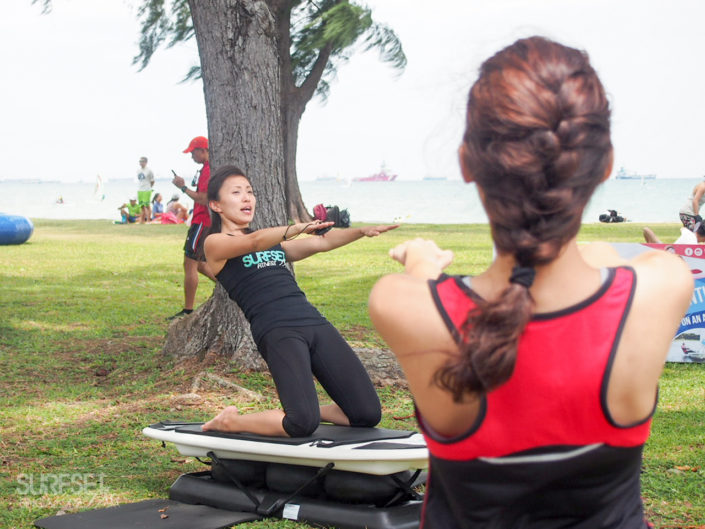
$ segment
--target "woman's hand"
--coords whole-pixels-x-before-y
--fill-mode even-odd
[[[288,232],[287,239],[288,240],[297,236],[298,235],[303,233],[310,234],[318,230],[327,228],[333,226],[334,222],[333,221],[329,221],[313,220],[315,221],[297,223],[291,226]]]
[[[443,250],[438,247],[434,241],[419,238],[406,241],[389,250],[390,257],[403,265],[408,269],[417,264],[423,262],[438,267],[441,271],[451,264],[454,256],[452,250]]]
[[[374,237],[391,230],[398,228],[399,224],[393,225],[382,225],[361,227],[360,230],[363,236],[370,237]]]

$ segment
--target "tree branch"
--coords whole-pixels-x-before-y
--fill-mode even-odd
[[[302,108],[312,98],[323,75],[332,51],[332,44],[328,43],[320,51],[314,64],[306,78],[300,87],[294,87],[292,95],[300,105],[303,102]]]

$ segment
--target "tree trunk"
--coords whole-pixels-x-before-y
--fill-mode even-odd
[[[271,0],[278,26],[278,49],[280,65],[280,92],[282,128],[282,136],[284,156],[285,192],[288,218],[295,222],[304,222],[312,220],[312,216],[306,208],[301,195],[298,180],[296,167],[299,123],[307,104],[314,95],[330,57],[331,46],[327,45],[320,51],[314,65],[301,86],[297,86],[294,77],[290,54],[291,42],[290,34],[291,20],[291,2]]]
[[[297,175],[296,167],[296,163],[298,136],[298,130],[301,117],[303,113],[303,109],[299,109],[298,105],[292,104],[290,105],[284,105],[283,112],[286,126],[284,132],[285,166],[286,184],[285,191],[289,218],[296,222],[306,222],[312,220],[312,216],[307,210],[300,192]]]
[[[314,219],[307,209],[300,191],[296,169],[296,143],[298,135],[298,124],[293,127],[288,127],[287,131],[289,139],[286,144],[286,150],[285,154],[286,164],[286,189],[287,211],[290,219],[295,222],[307,222]]]
[[[265,363],[259,354],[249,331],[249,325],[242,312],[236,304],[230,300],[226,291],[221,285],[217,283],[213,296],[196,311],[188,316],[176,320],[170,325],[163,351],[177,358],[196,358],[202,361],[208,353],[227,354],[235,366],[243,370],[263,371],[267,368]]]
[[[189,0],[201,61],[210,146],[211,165],[215,168],[221,165],[231,163],[240,167],[252,181],[255,192],[259,198],[254,227],[286,224],[285,184],[283,143],[281,136],[282,124],[280,112],[278,44],[277,25],[266,2],[259,0],[210,0],[206,2]]]
[[[278,48],[280,68],[280,92],[282,128],[282,138],[284,153],[285,194],[288,218],[294,222],[304,222],[312,220],[311,214],[307,211],[299,188],[296,168],[298,133],[300,119],[305,107],[305,101],[302,107],[298,99],[299,90],[295,84],[290,54],[291,40],[290,30],[291,22],[291,2],[279,2],[275,7],[278,26]]]
[[[207,115],[211,167],[233,163],[240,167],[251,180],[258,198],[254,228],[286,224],[287,218],[310,220],[300,195],[295,167],[298,126],[306,105],[313,95],[330,53],[330,48],[323,49],[312,72],[301,87],[296,87],[291,76],[289,57],[289,2],[284,0],[211,0],[207,2],[189,0],[201,61]],[[208,352],[226,356],[241,370],[264,371],[266,367],[251,337],[249,325],[239,307],[231,300],[223,287],[217,284],[212,297],[189,316],[175,320],[169,327],[163,353],[180,358],[204,358]],[[403,373],[389,350],[355,349],[374,382],[382,385],[404,381]]]
[[[211,165],[214,169],[223,164],[234,164],[240,167],[250,179],[259,198],[253,227],[284,225],[287,221],[284,172],[277,32],[277,25],[267,4],[260,0],[210,0],[206,2],[189,0],[199,50],[206,106]],[[238,307],[219,284],[212,298],[188,317],[177,320],[170,326],[163,352],[177,356],[196,356],[202,358],[207,351],[229,356],[244,368],[262,369],[264,364],[256,353],[247,322]]]

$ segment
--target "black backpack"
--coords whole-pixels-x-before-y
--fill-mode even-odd
[[[316,231],[316,234],[321,235],[333,227],[342,228],[350,227],[350,216],[347,209],[341,209],[337,206],[323,206],[323,204],[314,205],[313,214],[315,219],[323,221],[330,221],[335,222],[333,226]]]

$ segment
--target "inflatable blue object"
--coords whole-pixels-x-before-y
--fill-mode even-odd
[[[7,215],[0,213],[0,245],[21,244],[25,242],[31,237],[34,228],[32,222],[27,218],[23,216]]]

